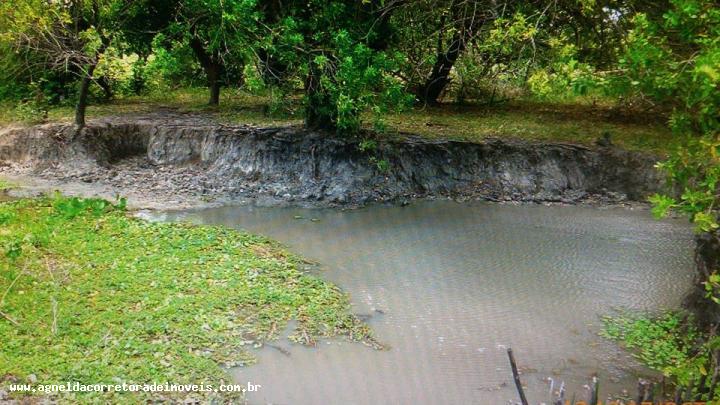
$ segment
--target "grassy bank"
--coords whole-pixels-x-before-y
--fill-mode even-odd
[[[687,318],[683,313],[668,312],[663,314],[649,315],[626,313],[615,316],[603,318],[604,327],[600,335],[617,342],[629,350],[635,358],[648,367],[661,373],[671,382],[684,387],[693,382],[703,381],[709,385],[708,373],[710,372],[706,366],[708,362],[708,350],[702,343],[708,338],[694,326],[692,318]]]
[[[586,145],[594,145],[597,140],[608,135],[613,143],[628,150],[639,150],[660,153],[664,153],[674,148],[675,140],[668,129],[664,118],[649,114],[620,112],[608,106],[577,103],[544,103],[529,101],[515,101],[493,107],[472,105],[463,106],[453,105],[441,105],[436,107],[418,108],[399,114],[388,117],[388,126],[394,130],[423,136],[432,139],[453,139],[474,142],[478,142],[488,138],[512,138],[531,140],[575,143]]]
[[[444,104],[436,107],[418,108],[386,117],[387,134],[408,133],[415,134],[433,139],[451,139],[478,142],[490,137],[569,142],[591,145],[599,138],[609,135],[614,143],[628,149],[665,153],[673,147],[674,140],[666,125],[666,117],[635,111],[621,111],[608,104],[578,101],[561,103],[526,100],[517,100],[492,106]],[[180,111],[210,114],[224,122],[263,125],[290,125],[302,123],[299,97],[289,97],[280,104],[269,95],[254,95],[241,90],[224,90],[220,106],[211,108],[207,106],[207,89],[179,89],[158,94],[139,97],[131,97],[100,104],[91,104],[88,109],[88,117],[93,118],[117,114],[149,112],[162,108],[172,108]],[[0,126],[39,118],[31,116],[24,117],[14,106],[7,105],[0,109]],[[48,112],[47,121],[70,121],[73,116],[72,106],[51,108]],[[369,116],[367,122],[373,121]]]
[[[296,319],[298,326],[291,338],[308,345],[320,336],[346,335],[355,340],[371,340],[369,329],[350,314],[347,297],[335,287],[301,271],[304,263],[273,243],[261,237],[219,227],[201,227],[184,224],[149,223],[129,216],[122,207],[99,200],[56,197],[0,203],[0,375],[4,382],[37,380],[38,384],[76,382],[85,383],[203,383],[216,385],[229,379],[223,368],[256,361],[246,349],[276,337],[290,319]],[[148,398],[138,394],[77,394],[80,401],[141,401]]]

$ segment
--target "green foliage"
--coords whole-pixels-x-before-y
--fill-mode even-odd
[[[521,11],[517,11],[509,17],[499,17],[493,21],[491,27],[480,36],[465,53],[455,66],[456,85],[451,87],[451,91],[455,91],[457,100],[462,103],[469,99],[493,102],[496,96],[509,96],[513,89],[518,89],[523,86],[532,57],[533,50],[532,43],[539,39],[540,30],[533,20],[529,18]]]
[[[720,304],[720,276],[716,273],[714,273],[709,276],[707,281],[704,284],[706,292],[706,298],[711,300],[717,304]]]
[[[152,52],[149,56],[145,65],[138,68],[138,76],[142,78],[146,89],[153,93],[161,93],[183,86],[189,87],[199,84],[198,76],[199,66],[186,42],[172,39],[160,32],[152,41]]]
[[[567,37],[556,37],[549,40],[550,49],[548,57],[549,63],[544,68],[535,70],[528,78],[527,84],[532,94],[545,99],[560,99],[580,95],[586,95],[598,85],[593,75],[594,71],[593,67],[587,63],[583,63],[578,60],[577,49]]]
[[[42,116],[41,110],[48,104],[56,105],[62,102],[74,92],[75,81],[73,75],[51,66],[46,54],[29,46],[17,47],[22,35],[31,34],[31,27],[35,24],[37,28],[41,28],[53,18],[46,6],[30,0],[22,1],[11,1],[0,3],[0,100],[10,100],[21,103],[16,110],[17,115],[24,121],[35,122],[40,121]]]
[[[57,195],[52,202],[52,207],[57,215],[66,220],[70,220],[82,214],[88,213],[96,217],[100,216],[108,210],[113,209],[120,209],[123,207],[117,207],[102,199],[88,199],[76,197],[67,197],[67,198]]]
[[[336,60],[332,61],[324,55],[318,55],[313,62],[322,72],[318,92],[323,93],[327,100],[327,112],[340,132],[357,132],[361,126],[361,113],[370,109],[377,117],[391,111],[401,111],[410,106],[413,100],[412,96],[404,92],[402,83],[390,76],[391,72],[397,68],[397,62],[401,57],[371,50],[366,44],[354,42],[347,31],[340,30],[335,38]]]
[[[389,171],[390,167],[390,162],[386,159],[379,158],[375,156],[371,156],[369,159],[371,163],[375,165],[376,169],[381,173],[386,173]]]
[[[10,189],[14,188],[14,185],[10,182],[1,178],[0,179],[0,192],[3,192]]]
[[[256,6],[257,0],[180,0],[177,9],[177,18],[169,28],[169,32],[188,41],[193,37],[200,39],[205,46],[205,51],[209,54],[217,53],[228,64],[232,63],[231,58],[246,56],[242,53],[250,53],[259,27],[260,14]]]
[[[386,129],[385,114],[404,109],[414,100],[406,92],[415,92],[454,42],[462,45],[450,74],[448,92],[459,101],[489,101],[520,96],[526,89],[539,99],[562,100],[580,95],[597,97],[602,89],[625,100],[652,100],[656,104],[675,107],[671,125],[681,134],[704,134],[712,142],[717,126],[718,84],[718,11],[709,0],[675,0],[668,9],[643,2],[604,3],[593,1],[558,3],[552,7],[530,2],[457,2],[441,0],[415,0],[392,5],[383,1],[321,0],[276,2],[253,0],[139,0],[128,3],[116,0],[49,2],[37,0],[10,0],[0,4],[0,98],[24,101],[14,114],[29,122],[41,121],[48,106],[65,105],[76,96],[75,85],[90,64],[98,62],[93,79],[105,82],[118,97],[129,97],[147,90],[154,97],[179,88],[206,85],[208,80],[270,96],[266,111],[269,116],[292,115],[295,95],[302,90],[306,122],[312,126],[333,128],[343,132],[357,132],[369,117],[377,131]],[[75,48],[58,53],[47,50],[48,43],[72,44]],[[80,55],[64,62],[62,55]],[[97,86],[92,91],[100,97]]]
[[[390,168],[390,162],[386,159],[382,158],[378,156],[378,142],[374,139],[363,139],[358,145],[358,151],[368,154],[368,161],[375,166],[378,172],[383,174],[388,172]]]
[[[47,116],[47,107],[43,103],[39,103],[33,100],[28,100],[26,101],[20,101],[16,103],[13,113],[17,120],[27,123],[42,123]]]
[[[347,133],[356,132],[360,129],[364,111],[372,111],[376,117],[388,111],[402,110],[413,100],[404,91],[404,84],[392,75],[403,58],[397,50],[386,50],[382,43],[386,39],[379,37],[387,26],[382,19],[378,21],[375,8],[380,6],[374,2],[356,2],[344,0],[336,0],[329,2],[313,0],[309,2],[290,2],[280,12],[268,13],[266,19],[274,20],[272,35],[264,39],[259,45],[274,64],[283,66],[286,81],[303,83],[305,90],[304,104],[306,120],[309,126],[333,129]]]
[[[377,141],[373,139],[364,139],[359,143],[358,148],[361,152],[375,152],[378,146]]]
[[[655,212],[663,214],[671,207],[687,214],[695,224],[698,231],[712,231],[718,228],[716,211],[718,195],[717,188],[720,172],[718,153],[720,130],[720,31],[720,10],[713,1],[701,0],[673,0],[670,9],[657,21],[642,13],[633,17],[634,27],[628,36],[625,56],[619,61],[624,74],[613,81],[623,94],[638,94],[674,108],[669,123],[676,135],[685,139],[685,144],[658,167],[666,173],[669,181],[680,193],[679,198],[664,198],[656,197],[652,200],[659,206]]]
[[[143,65],[136,54],[124,55],[116,47],[111,47],[101,57],[94,73],[95,77],[104,79],[114,95],[125,96],[136,94],[139,89],[136,81],[141,79],[142,72],[137,70]]]
[[[626,53],[620,60],[620,66],[627,73],[617,79],[627,93],[636,92],[660,101],[669,103],[676,108],[670,123],[679,133],[694,132],[704,134],[718,130],[718,108],[720,101],[717,88],[720,78],[718,71],[720,64],[720,11],[714,2],[705,0],[675,0],[660,21],[652,21],[645,13],[634,16],[634,27],[628,36]]]
[[[17,377],[22,381],[34,373],[41,385],[74,381],[85,383],[218,383],[230,380],[223,367],[253,363],[254,357],[247,348],[275,338],[291,318],[299,322],[292,339],[310,345],[317,336],[344,335],[357,340],[372,341],[367,327],[350,314],[349,299],[336,287],[304,273],[301,261],[267,239],[219,227],[200,227],[183,224],[150,223],[129,217],[122,209],[123,202],[116,205],[101,200],[58,197],[0,203],[0,309],[5,316],[0,318],[0,375]],[[61,398],[61,402],[84,403],[92,402],[139,403],[149,400],[148,394],[118,393],[75,393]]]
[[[83,67],[101,53],[94,78],[102,78],[118,96],[137,94],[146,88],[157,94],[183,86],[197,86],[218,66],[223,84],[237,86],[245,80],[248,90],[271,92],[270,115],[289,110],[284,100],[302,86],[308,124],[335,128],[344,132],[358,132],[365,117],[372,117],[376,128],[383,130],[385,113],[405,109],[413,99],[404,92],[423,82],[442,51],[459,36],[469,35],[449,80],[458,100],[492,98],[499,91],[503,96],[520,94],[512,89],[526,85],[538,97],[555,98],[592,92],[596,83],[588,79],[595,70],[593,63],[611,65],[625,28],[633,17],[636,25],[627,42],[630,56],[622,60],[629,71],[641,71],[651,64],[664,63],[670,72],[674,67],[663,42],[653,37],[663,35],[652,18],[656,13],[634,15],[618,6],[604,7],[596,2],[582,3],[579,9],[563,4],[551,9],[528,3],[508,3],[498,10],[492,1],[475,8],[456,2],[419,0],[391,7],[383,1],[288,1],[279,7],[273,2],[250,0],[141,0],[128,4],[115,0],[99,0],[91,2],[44,2],[37,0],[14,0],[3,3],[4,17],[0,48],[9,50],[3,60],[12,66],[40,66],[36,73],[21,79],[0,78],[0,93],[20,95],[30,83],[37,83],[48,104],[73,97],[73,78],[45,77],[53,58],[21,51],[15,44],[22,38],[49,39],[70,35],[80,47],[70,54],[84,55],[66,73],[82,76]],[[666,19],[672,30],[687,26],[695,33],[714,17],[689,1],[668,12]],[[643,80],[633,79],[614,87],[624,92],[652,90],[670,96],[672,92],[665,82],[674,76],[663,73]],[[717,79],[716,53],[698,54],[696,74],[712,84]],[[686,94],[695,94],[701,110],[710,108],[703,100],[715,97],[710,86],[688,90]],[[691,42],[713,41],[709,34],[696,41],[690,34],[683,37]],[[31,118],[35,104],[25,102],[29,111],[17,113]],[[654,11],[652,7],[632,3],[634,9]],[[267,77],[268,65],[277,70],[274,77]],[[471,30],[463,24],[463,19],[475,22]],[[616,29],[608,28],[607,19],[612,19]],[[492,9],[496,12],[481,13],[477,10]],[[699,21],[687,23],[696,14]]]
[[[706,232],[718,229],[717,221],[714,213],[717,199],[717,186],[720,179],[720,160],[718,156],[718,149],[720,142],[717,138],[718,134],[699,136],[694,136],[686,133],[684,145],[676,150],[668,159],[658,164],[658,168],[667,174],[669,182],[676,187],[681,188],[682,192],[678,199],[669,197],[655,197],[651,201],[660,205],[657,212],[666,215],[669,207],[687,214],[695,224],[697,231]]]
[[[666,313],[656,317],[643,317],[626,315],[604,318],[604,328],[600,335],[610,339],[621,342],[629,349],[633,350],[636,358],[649,367],[663,373],[666,377],[670,377],[682,386],[687,385],[691,380],[698,381],[701,375],[708,374],[705,366],[708,362],[709,350],[703,346],[702,340],[704,336],[689,322],[682,315],[675,313]]]

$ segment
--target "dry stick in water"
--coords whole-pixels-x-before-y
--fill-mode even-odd
[[[665,400],[665,378],[664,374],[661,378],[659,386],[659,396],[658,401],[662,404]]]
[[[638,391],[636,399],[636,403],[641,404],[645,396],[645,383],[642,379],[638,379],[638,383],[637,387]]]
[[[522,405],[528,405],[528,402],[525,396],[515,360],[513,354],[512,349],[508,347],[507,351],[515,383]]]
[[[590,404],[592,405],[596,405],[598,402],[598,396],[599,382],[597,376],[593,376],[591,389],[590,394]]]
[[[680,386],[679,385],[676,389],[674,397],[674,402],[677,403],[681,403],[682,393],[682,387]]]
[[[565,385],[564,381],[562,381],[560,387],[557,400],[555,402],[554,400],[554,405],[563,405],[564,403],[565,389]]]
[[[645,402],[649,402],[654,403],[655,383],[650,381],[649,386],[644,399]]]
[[[550,384],[549,393],[548,392],[550,400],[552,402],[553,402],[554,392],[554,387],[555,383],[553,379],[549,377]]]

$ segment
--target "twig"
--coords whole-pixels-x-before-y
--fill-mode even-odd
[[[599,388],[599,382],[597,376],[593,376],[591,389],[590,394],[590,404],[592,405],[596,405],[598,404]]]
[[[646,387],[646,383],[643,379],[638,379],[638,383],[637,387],[638,391],[637,396],[637,401],[635,401],[639,404],[642,403],[645,397]]]
[[[15,326],[20,327],[20,324],[15,320],[13,318],[1,311],[0,310],[0,315],[2,316],[10,322],[15,325]]]
[[[54,283],[55,281],[54,272],[52,268],[52,266],[48,257],[46,255],[45,260],[45,262],[46,268],[53,281]]]
[[[522,405],[529,405],[525,395],[519,375],[516,363],[513,354],[512,349],[508,347],[507,351],[515,383]]]
[[[53,318],[51,330],[53,335],[57,335],[57,301],[54,296],[53,298],[52,296],[52,308]]]
[[[27,265],[25,265],[22,270],[18,275],[11,283],[5,291],[0,299],[0,306],[3,305],[5,299],[7,295],[19,278],[25,273],[27,269]]]
[[[553,403],[553,405],[564,405],[565,389],[565,382],[563,381],[562,380],[557,398]]]

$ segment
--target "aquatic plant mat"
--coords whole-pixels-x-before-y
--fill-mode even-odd
[[[338,288],[304,272],[306,263],[265,238],[220,227],[203,227],[177,223],[153,223],[134,218],[124,211],[124,200],[114,204],[101,200],[57,196],[0,203],[0,391],[15,383],[57,384],[76,382],[84,384],[218,384],[230,382],[225,367],[249,364],[256,360],[247,349],[277,337],[291,319],[298,323],[290,339],[303,344],[313,344],[318,337],[342,336],[372,344],[369,328],[349,312],[349,299]],[[106,392],[52,394],[73,402],[118,401],[125,403],[167,398],[167,394]],[[232,399],[242,394],[205,393],[179,394],[183,399]],[[6,394],[12,397],[39,394],[30,392]]]

